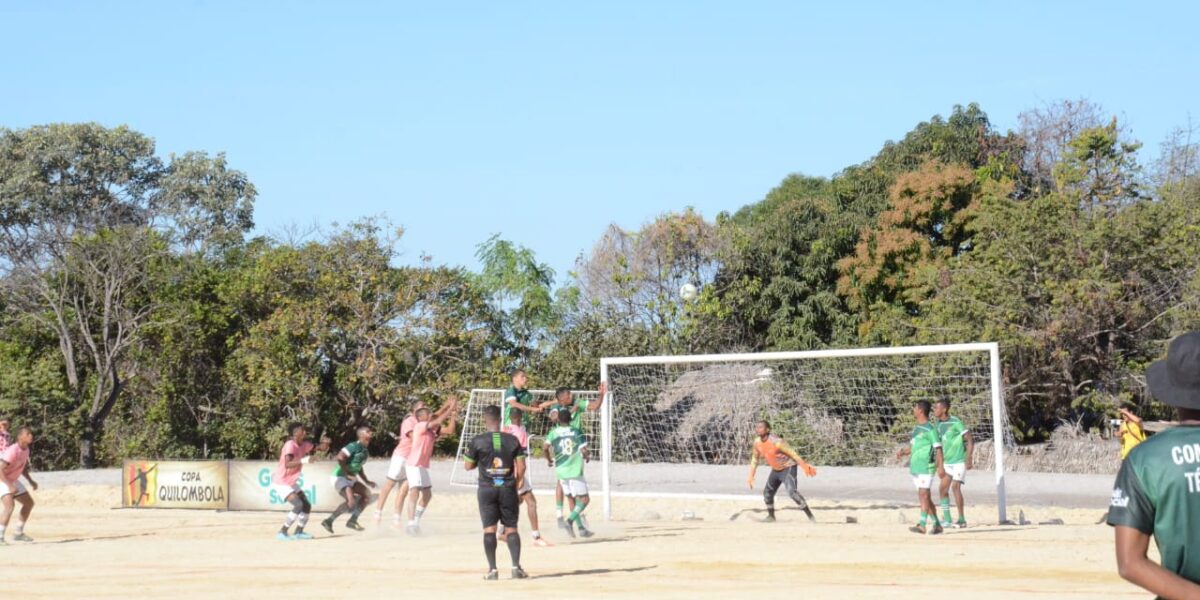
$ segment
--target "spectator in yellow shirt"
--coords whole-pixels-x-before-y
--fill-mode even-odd
[[[1137,416],[1125,408],[1121,408],[1119,411],[1122,417],[1122,422],[1118,430],[1118,434],[1121,446],[1120,451],[1120,457],[1123,461],[1131,450],[1140,443],[1146,439],[1146,435],[1142,427],[1142,419]]]

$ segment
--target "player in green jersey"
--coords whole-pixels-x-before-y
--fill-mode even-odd
[[[528,380],[526,372],[522,369],[518,369],[513,372],[511,379],[512,385],[506,389],[503,395],[502,410],[502,427],[511,425],[511,413],[518,410],[529,413],[538,413],[543,411],[539,406],[535,406],[532,393],[528,391],[527,386]]]
[[[587,508],[589,501],[589,492],[583,474],[587,442],[585,437],[581,431],[570,426],[571,416],[567,411],[559,411],[559,425],[550,432],[545,440],[544,449],[548,464],[555,468],[557,478],[565,494],[575,499],[575,507],[567,518],[566,529],[569,536],[575,537],[574,526],[578,526],[579,533],[584,539],[593,535],[582,520],[581,513]]]
[[[370,501],[370,492],[367,486],[374,490],[376,484],[367,477],[363,467],[368,458],[368,447],[374,433],[370,426],[361,426],[356,431],[357,439],[344,447],[337,455],[338,464],[333,471],[333,484],[338,495],[345,499],[321,525],[328,533],[333,533],[333,525],[337,518],[346,512],[350,512],[351,516],[345,525],[350,529],[361,532],[363,528],[358,522],[358,517]]]
[[[933,524],[929,531],[933,534],[940,534],[943,530],[937,518],[936,509],[932,501],[931,491],[935,475],[939,478],[944,475],[942,448],[935,427],[929,420],[931,406],[929,402],[923,400],[915,403],[912,409],[913,415],[917,423],[912,432],[909,447],[900,449],[896,454],[897,458],[910,455],[910,473],[914,484],[918,491],[918,497],[922,511],[918,525],[910,528],[912,532],[926,534],[926,519],[932,519]]]
[[[1200,598],[1200,521],[1200,331],[1177,336],[1170,344],[1166,358],[1151,364],[1146,373],[1147,388],[1155,399],[1177,409],[1179,425],[1156,434],[1132,449],[1122,464],[1114,485],[1107,522],[1114,527],[1117,564],[1120,576],[1164,598]],[[1151,536],[1156,542],[1161,565],[1147,558]]]
[[[564,411],[571,415],[569,426],[583,432],[583,418],[586,412],[597,412],[603,404],[607,389],[607,382],[602,382],[598,391],[598,398],[593,402],[585,398],[574,399],[569,388],[561,387],[556,390],[554,399],[541,404],[539,408],[548,413],[552,429],[558,422],[559,414]],[[556,515],[559,529],[567,530],[568,526],[564,516],[564,494],[561,482],[556,485]],[[574,497],[567,497],[568,510],[573,511],[575,507]]]
[[[944,474],[940,478],[939,492],[943,527],[965,528],[967,525],[964,514],[964,502],[961,489],[965,479],[965,473],[973,467],[974,441],[968,428],[959,418],[950,415],[950,400],[941,398],[934,405],[934,413],[938,435],[941,443],[944,462]],[[951,521],[949,494],[953,492],[959,518],[956,523]]]

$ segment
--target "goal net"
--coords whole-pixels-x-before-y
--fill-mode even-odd
[[[975,439],[975,468],[995,471],[1001,523],[1005,520],[1003,469],[1004,450],[1015,446],[1003,405],[997,344],[964,344],[960,345],[722,355],[607,358],[601,362],[602,380],[608,382],[611,401],[604,404],[603,431],[612,431],[602,455],[605,515],[611,515],[611,495],[658,497],[680,496],[722,498],[746,491],[743,482],[756,420],[767,419],[774,430],[815,466],[902,467],[894,452],[906,445],[915,422],[910,409],[915,401],[951,400],[951,414],[962,419]]]
[[[471,439],[484,432],[483,409],[487,406],[502,406],[504,389],[472,389],[462,426],[459,444],[450,479],[451,485],[474,487],[478,480],[478,473],[465,470],[462,465],[463,451]],[[556,480],[553,468],[548,467],[542,453],[542,445],[551,427],[547,413],[525,415],[523,423],[530,436],[530,456],[527,460],[527,472],[536,491],[554,491]],[[601,435],[601,413],[597,411],[586,411],[582,420],[582,428],[592,450],[589,459],[592,464],[598,463],[600,450],[603,446]],[[555,399],[553,390],[531,390],[535,405]],[[572,391],[572,398],[583,399],[593,403],[598,399],[598,392],[592,391]],[[598,478],[598,471],[592,476]]]

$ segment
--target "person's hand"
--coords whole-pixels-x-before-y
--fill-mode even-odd
[[[538,413],[543,413],[545,409],[540,406],[535,406],[534,408],[533,406],[531,412]]]
[[[973,463],[970,459],[965,462],[965,470],[969,470],[973,469]]]
[[[608,387],[607,382],[601,382],[601,383],[598,389],[598,393],[602,398],[607,392]]]
[[[748,477],[747,482],[748,488],[753,489],[754,487],[754,478],[755,477],[752,476]]]
[[[37,491],[39,487],[38,483],[35,481],[30,480],[30,482],[31,486],[34,491]]]
[[[807,463],[802,463],[801,469],[807,477],[815,477],[818,471],[811,465]]]

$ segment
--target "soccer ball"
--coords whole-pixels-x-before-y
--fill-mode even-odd
[[[698,290],[696,286],[690,283],[689,283],[682,286],[680,290],[680,296],[683,300],[688,301],[694,300],[698,295]]]

